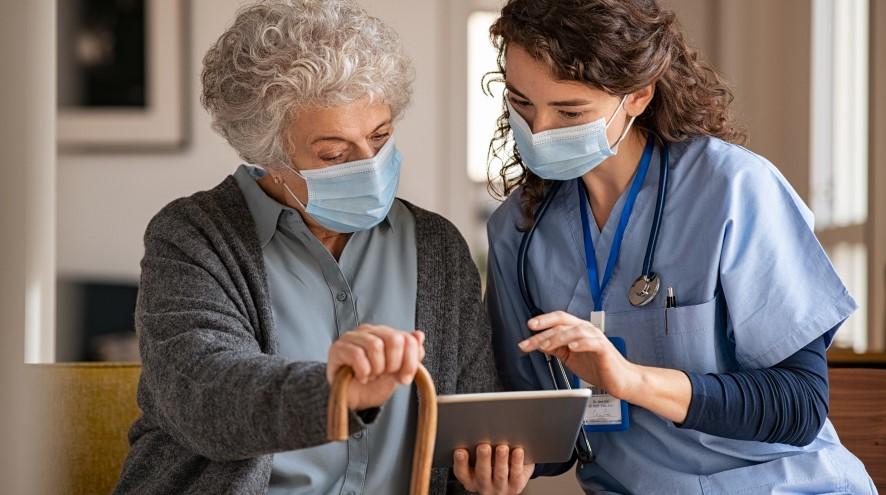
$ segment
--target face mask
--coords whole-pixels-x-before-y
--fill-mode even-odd
[[[303,207],[306,212],[325,228],[341,233],[351,233],[369,229],[380,223],[387,215],[393,203],[399,183],[401,156],[391,137],[373,158],[349,162],[320,169],[299,171],[287,165],[289,169],[306,181],[308,195],[307,205],[303,204],[284,182],[283,186],[291,197]]]
[[[625,137],[635,118],[631,118],[621,135],[610,148],[606,131],[617,113],[623,108],[626,95],[607,122],[602,118],[587,124],[549,130],[533,135],[529,125],[511,105],[510,101],[506,101],[509,114],[509,121],[517,147],[523,162],[532,173],[543,179],[562,181],[571,180],[582,176],[595,168],[606,159],[616,154],[614,150]]]

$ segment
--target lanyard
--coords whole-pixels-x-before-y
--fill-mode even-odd
[[[590,290],[593,298],[595,311],[603,311],[603,295],[612,275],[614,268],[618,261],[620,246],[636,200],[646,176],[651,160],[654,144],[651,134],[647,141],[638,169],[631,184],[628,196],[624,205],[613,240],[603,278],[601,283],[599,278],[595,250],[592,238],[587,210],[588,196],[581,178],[578,179],[579,197],[584,243],[586,267]]]

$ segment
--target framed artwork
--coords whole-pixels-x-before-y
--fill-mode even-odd
[[[183,31],[185,13],[183,0],[58,0],[58,142],[61,149],[90,149],[177,148],[185,143],[186,105],[183,80],[185,51]]]

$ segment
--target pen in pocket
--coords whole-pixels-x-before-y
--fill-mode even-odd
[[[669,333],[669,329],[668,314],[667,309],[671,309],[677,306],[676,298],[675,296],[673,287],[668,287],[667,290],[666,304],[665,321],[665,334],[668,335]]]

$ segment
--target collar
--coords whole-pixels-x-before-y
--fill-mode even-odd
[[[291,219],[290,226],[294,226],[298,229],[308,229],[299,211],[286,205],[280,203],[271,197],[258,185],[257,180],[268,174],[265,170],[253,165],[241,164],[233,175],[245,199],[249,210],[253,218],[260,246],[264,248],[271,240],[284,219]],[[378,226],[385,229],[393,229],[395,222],[391,221],[394,208]]]

